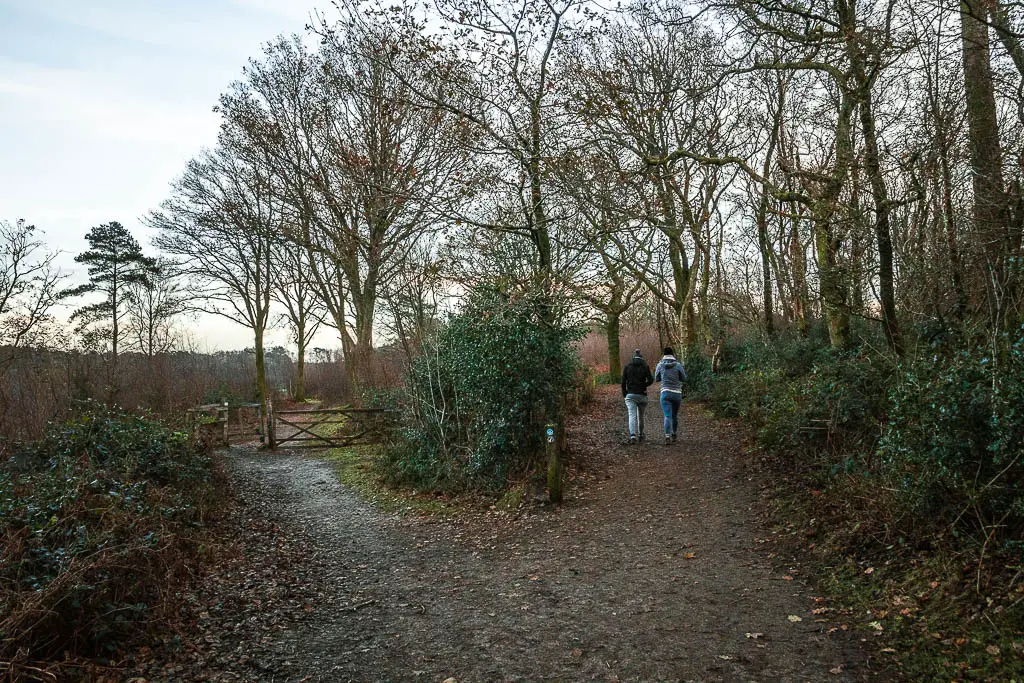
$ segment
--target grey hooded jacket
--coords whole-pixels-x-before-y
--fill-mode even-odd
[[[661,381],[661,392],[669,392],[682,394],[682,384],[687,378],[683,365],[674,356],[664,356],[659,362],[656,368],[655,375],[655,381]]]

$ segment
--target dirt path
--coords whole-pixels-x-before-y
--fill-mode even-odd
[[[756,522],[757,489],[745,474],[736,431],[688,406],[685,417],[686,439],[669,447],[660,442],[661,414],[655,405],[647,413],[647,431],[653,438],[640,446],[623,445],[625,410],[615,387],[602,388],[595,405],[569,427],[579,479],[569,487],[567,504],[554,510],[535,505],[517,519],[493,513],[454,522],[382,515],[339,485],[329,466],[310,456],[239,451],[227,456],[244,503],[281,526],[302,533],[319,568],[319,603],[305,607],[309,615],[251,649],[275,680],[513,680],[684,680],[775,681],[863,680],[873,678],[853,640],[810,612],[816,606],[797,566],[774,567]]]

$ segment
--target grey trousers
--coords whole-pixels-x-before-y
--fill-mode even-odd
[[[639,436],[644,434],[644,416],[648,401],[647,396],[642,394],[628,394],[624,397],[628,413],[628,424],[630,436]]]

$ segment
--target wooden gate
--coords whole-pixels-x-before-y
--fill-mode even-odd
[[[269,447],[273,449],[281,447],[301,447],[336,448],[351,446],[381,443],[385,438],[393,421],[393,411],[386,409],[335,408],[331,409],[292,410],[272,410],[273,419],[269,421]]]
[[[259,403],[216,403],[197,406],[186,410],[186,423],[189,429],[216,444],[226,447],[233,443],[252,441],[258,437],[263,442],[264,426],[262,407]]]

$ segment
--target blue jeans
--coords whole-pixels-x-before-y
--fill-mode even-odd
[[[681,407],[682,395],[672,392],[663,391],[660,395],[660,400],[664,416],[664,427],[666,435],[673,435],[677,433],[678,429],[678,414]]]
[[[644,415],[648,400],[646,395],[642,394],[628,394],[624,397],[628,413],[628,425],[630,437],[644,435]]]

